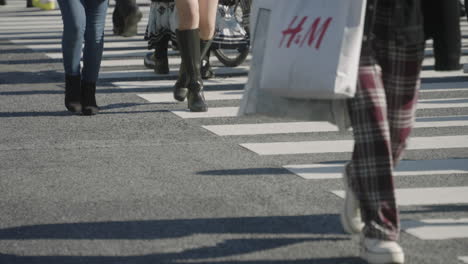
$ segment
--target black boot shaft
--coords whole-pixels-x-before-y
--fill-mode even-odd
[[[68,110],[73,113],[77,113],[81,112],[81,80],[81,76],[79,75],[74,76],[70,75],[65,75],[65,105]]]
[[[178,30],[176,31],[178,42],[181,59],[183,62],[184,71],[186,75],[188,84],[189,83],[199,82],[202,86],[202,82],[200,72],[200,65],[201,59],[200,46],[199,29],[191,29],[189,30]]]
[[[90,82],[82,81],[82,93],[81,97],[82,111],[83,115],[93,115],[97,114],[99,110],[97,105],[95,96],[96,92],[96,83],[94,82]]]

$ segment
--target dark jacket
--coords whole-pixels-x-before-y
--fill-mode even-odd
[[[436,70],[455,70],[460,69],[461,43],[459,9],[459,5],[458,0],[368,0],[366,16],[365,40],[369,40],[376,38],[383,40],[395,41],[401,45],[421,43],[425,40],[430,39],[434,39],[434,56],[436,60],[435,67]],[[375,22],[376,8],[384,8],[388,10],[392,10],[394,21],[392,27],[382,26]]]
[[[434,68],[437,70],[457,70],[461,68],[460,62],[461,52],[460,11],[459,0],[423,0],[424,27],[425,31],[426,39],[433,39],[434,55],[436,63]]]

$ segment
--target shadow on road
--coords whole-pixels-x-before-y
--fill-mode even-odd
[[[215,235],[245,235],[245,238],[226,239],[214,245],[188,249],[180,252],[172,253],[163,253],[135,256],[30,256],[0,255],[0,263],[9,264],[43,263],[52,264],[73,264],[84,263],[88,264],[141,263],[187,263],[198,260],[210,258],[217,258],[233,256],[278,248],[306,242],[333,241],[344,241],[350,239],[341,232],[338,215],[332,214],[322,215],[286,216],[191,219],[106,222],[98,222],[36,225],[0,229],[0,240],[35,240],[40,239],[91,240],[95,239],[114,240],[142,240],[173,239],[196,235],[210,234]],[[354,264],[363,263],[359,258],[324,258],[322,259],[304,259],[285,261],[262,260],[254,261],[208,261],[202,263],[213,264],[220,264],[239,263],[243,264],[270,263],[300,264],[304,263],[331,264],[343,263]],[[259,234],[265,237],[258,238]],[[256,236],[251,239],[247,236]]]

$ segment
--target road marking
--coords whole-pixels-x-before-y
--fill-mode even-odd
[[[204,93],[206,101],[223,100],[233,100],[238,98],[240,94],[244,93],[242,92],[244,91],[205,91]],[[163,93],[141,94],[136,94],[140,97],[152,103],[172,103],[176,102],[174,98],[173,97],[173,93],[171,92],[169,93]]]
[[[468,99],[466,98],[451,98],[449,99],[433,99],[421,100],[420,99],[421,103],[418,103],[418,107],[416,107],[420,110],[425,109],[450,108],[457,108],[468,107]],[[218,109],[216,112],[220,113],[222,115],[218,116],[210,115],[205,116],[196,114],[197,118],[205,118],[222,117],[226,117],[225,113],[221,110],[223,109]],[[190,114],[186,115],[183,116],[187,116],[183,118],[196,118],[194,117],[190,117]],[[230,114],[234,111],[228,110]]]
[[[132,48],[145,49],[147,48],[147,44],[145,42],[141,41],[137,42],[138,41],[116,42],[109,42],[105,41],[104,48]],[[30,45],[26,45],[26,48],[39,51],[61,50],[62,46],[59,42],[58,44],[44,44]],[[13,42],[19,44],[15,39]],[[106,50],[103,52],[107,52]]]
[[[335,140],[331,141],[310,141],[288,142],[255,143],[245,143],[240,145],[259,155],[281,155],[304,154],[344,153],[351,152],[354,145],[354,140]],[[441,149],[464,148],[468,148],[468,137],[465,135],[461,136],[450,136],[428,137],[416,137],[410,138],[409,143],[408,150],[430,150]]]
[[[123,82],[125,81],[113,82],[112,84],[121,89],[134,89],[157,88],[172,88],[175,83],[175,80],[154,80],[149,81],[129,81]],[[236,85],[240,85],[244,84],[247,80],[247,76],[235,76],[237,77],[223,78],[213,78],[208,80],[204,80],[204,85],[206,86],[225,85],[229,84]],[[243,90],[230,90],[227,92],[241,91]],[[154,76],[158,76],[155,73]]]
[[[429,109],[450,108],[461,108],[468,107],[468,98],[446,98],[442,99],[429,99],[419,100],[418,103],[418,109]]]
[[[444,175],[463,174],[468,173],[468,159],[447,159],[445,160],[404,160],[399,163],[395,170],[394,175],[401,177],[431,175]],[[329,164],[321,163],[315,164],[287,165],[283,167],[298,176],[308,180],[337,179],[342,178],[345,163],[331,163]]]
[[[437,188],[414,188],[396,189],[396,196],[397,204],[403,206],[413,206],[436,205],[459,204],[468,204],[468,187],[439,187]],[[345,191],[340,190],[338,191],[332,191],[332,193],[340,197],[340,198],[344,198]]]
[[[202,127],[219,136],[236,136],[277,134],[298,133],[332,132],[339,132],[338,128],[334,125],[328,122],[284,122],[280,123],[271,123],[249,124],[214,125],[208,125]],[[446,117],[436,117],[420,118],[416,119],[415,128],[447,127],[457,127],[468,126],[468,116],[448,116]],[[229,99],[234,99],[234,96]]]
[[[438,83],[422,83],[420,91],[424,93],[431,92],[438,92],[459,91],[468,91],[468,83],[466,82],[442,82]]]
[[[159,76],[168,78],[170,77],[175,79],[178,75],[179,66],[170,67],[170,73],[161,75],[162,74],[156,74],[153,70],[149,69],[141,71],[142,70],[135,70],[121,71],[123,70],[115,71],[105,71],[99,74],[100,79],[139,78],[155,78]],[[243,75],[247,76],[248,72],[248,66],[239,66],[234,68],[221,66],[211,66],[214,71],[215,75]],[[121,66],[129,66],[128,61],[127,60],[119,62]],[[143,65],[143,60],[141,59],[137,61],[139,65]],[[248,81],[246,78],[244,84]],[[204,79],[204,84],[206,81]],[[239,95],[239,100],[241,97]]]
[[[464,75],[462,74],[464,73],[460,70],[456,71],[440,71],[428,70],[425,70],[421,71],[421,78],[436,77],[456,77]]]
[[[140,49],[124,50],[117,50],[105,51],[103,54],[103,58],[124,57],[141,57],[141,66],[143,63],[143,57],[149,52],[147,49],[139,48]],[[54,52],[50,53],[46,53],[45,55],[53,59],[61,59],[62,57],[62,53],[60,52]],[[125,60],[121,61],[120,65],[125,67]]]
[[[468,218],[464,218],[460,219],[433,219],[411,220],[401,220],[401,226],[404,231],[422,240],[444,240],[451,239],[468,238]]]
[[[286,122],[282,123],[272,123],[250,124],[219,125],[208,125],[202,127],[219,136],[228,136],[251,135],[281,134],[292,133],[302,133],[321,132],[325,132],[338,131],[337,127],[331,123],[325,122]]]
[[[215,108],[211,108],[209,107],[207,112],[191,112],[187,110],[178,110],[170,111],[180,117],[185,119],[194,118],[201,118],[222,117],[233,117],[237,116],[238,111],[238,107],[229,107]]]
[[[463,256],[461,257],[457,258],[464,263],[468,263],[468,256]]]

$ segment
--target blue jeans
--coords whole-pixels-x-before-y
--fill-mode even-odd
[[[91,82],[96,82],[98,77],[102,57],[105,21],[108,5],[108,0],[58,0],[59,6],[61,11],[64,27],[62,41],[62,49],[65,72],[68,75],[76,76],[81,74],[84,81]],[[83,56],[83,68],[80,72],[80,63],[83,43],[84,41]]]

